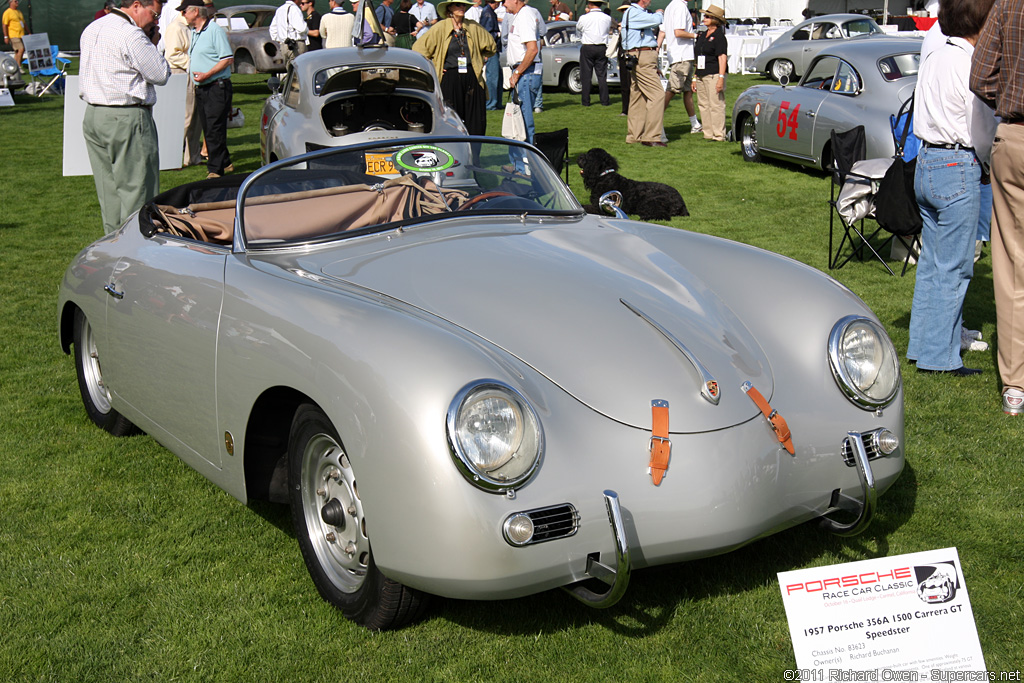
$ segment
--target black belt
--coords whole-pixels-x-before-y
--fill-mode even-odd
[[[966,146],[959,143],[952,144],[950,143],[933,143],[922,141],[921,144],[923,147],[934,148],[939,148],[949,150],[959,150],[973,152],[976,150],[972,147]]]
[[[635,48],[631,48],[627,50],[627,52],[640,51],[644,51],[655,50],[658,48],[654,47],[637,47]]]
[[[153,105],[151,104],[138,103],[130,104],[104,105],[106,104],[96,104],[88,103],[92,106],[108,108],[133,108],[152,109]]]
[[[1024,118],[1012,118],[1002,121],[1005,123],[1013,125],[1024,125]]]

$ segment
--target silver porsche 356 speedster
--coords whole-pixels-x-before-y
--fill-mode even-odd
[[[244,177],[197,182],[162,194],[115,232],[86,247],[68,267],[59,293],[59,342],[75,359],[81,396],[90,420],[116,436],[141,429],[240,501],[266,499],[290,503],[301,555],[321,596],[372,630],[398,627],[419,616],[429,595],[502,600],[562,587],[587,604],[603,608],[620,600],[635,569],[723,553],[810,519],[841,535],[860,532],[904,465],[902,384],[895,350],[878,319],[854,293],[815,269],[765,251],[707,235],[610,216],[589,216],[535,148],[504,139],[431,136],[342,146],[279,161]]]

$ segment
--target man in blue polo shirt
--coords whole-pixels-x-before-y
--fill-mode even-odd
[[[178,8],[193,29],[189,52],[189,74],[196,86],[195,97],[197,112],[200,118],[208,151],[207,178],[216,178],[234,170],[227,147],[227,119],[232,107],[232,85],[230,79],[233,53],[225,30],[212,19],[212,10],[204,5],[203,0],[185,0]]]

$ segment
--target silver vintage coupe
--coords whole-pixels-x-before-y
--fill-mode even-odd
[[[459,116],[445,105],[433,65],[423,55],[407,49],[380,46],[325,49],[305,53],[293,60],[282,82],[271,81],[273,93],[264,104],[260,127],[262,160],[266,163],[318,149],[361,141],[389,139],[427,134],[449,135],[468,134]]]
[[[784,77],[794,80],[804,73],[815,57],[824,49],[831,48],[844,41],[871,36],[885,36],[881,28],[872,18],[859,14],[832,14],[812,18],[799,24],[780,36],[765,50],[760,53],[753,64],[755,70],[777,81]]]
[[[470,599],[508,599],[562,586],[588,605],[605,608],[623,597],[633,569],[721,554],[810,519],[840,534],[856,534],[869,523],[878,497],[904,468],[902,384],[895,350],[878,319],[854,293],[817,270],[772,253],[711,236],[609,216],[589,216],[535,148],[495,138],[424,137],[349,145],[283,160],[242,177],[202,181],[166,192],[115,232],[86,247],[69,265],[58,295],[60,344],[74,356],[84,410],[95,424],[117,436],[140,428],[240,501],[264,499],[290,503],[299,549],[319,594],[371,630],[398,627],[417,617],[431,594]]]
[[[919,67],[921,40],[912,38],[880,38],[867,41],[850,41],[833,46],[819,54],[798,84],[752,86],[740,94],[733,106],[731,138],[740,142],[743,156],[747,161],[758,161],[764,155],[803,165],[825,169],[831,164],[831,131],[843,132],[864,124],[866,136],[866,159],[892,157],[895,150],[889,119],[914,92]]]

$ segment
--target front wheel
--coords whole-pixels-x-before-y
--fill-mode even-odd
[[[754,120],[752,116],[746,114],[741,121],[739,132],[739,139],[744,160],[751,162],[757,162],[761,161],[761,157],[759,153],[757,138]]]
[[[134,433],[138,430],[132,423],[112,407],[110,393],[103,379],[101,364],[94,333],[88,319],[81,310],[76,309],[74,320],[73,343],[79,389],[86,412],[92,422],[114,436],[126,436]]]
[[[770,73],[773,80],[777,81],[781,81],[783,77],[787,77],[792,80],[794,65],[791,61],[784,59],[778,59],[773,61],[770,67]]]
[[[566,71],[563,80],[563,87],[573,94],[580,94],[583,90],[580,65],[574,65]]]
[[[355,622],[372,630],[387,630],[400,627],[416,619],[426,605],[427,595],[389,579],[378,570],[372,557],[364,510],[352,464],[341,446],[341,440],[326,415],[317,406],[306,404],[298,409],[293,420],[289,438],[289,492],[293,524],[301,553],[313,582],[321,596]]]

